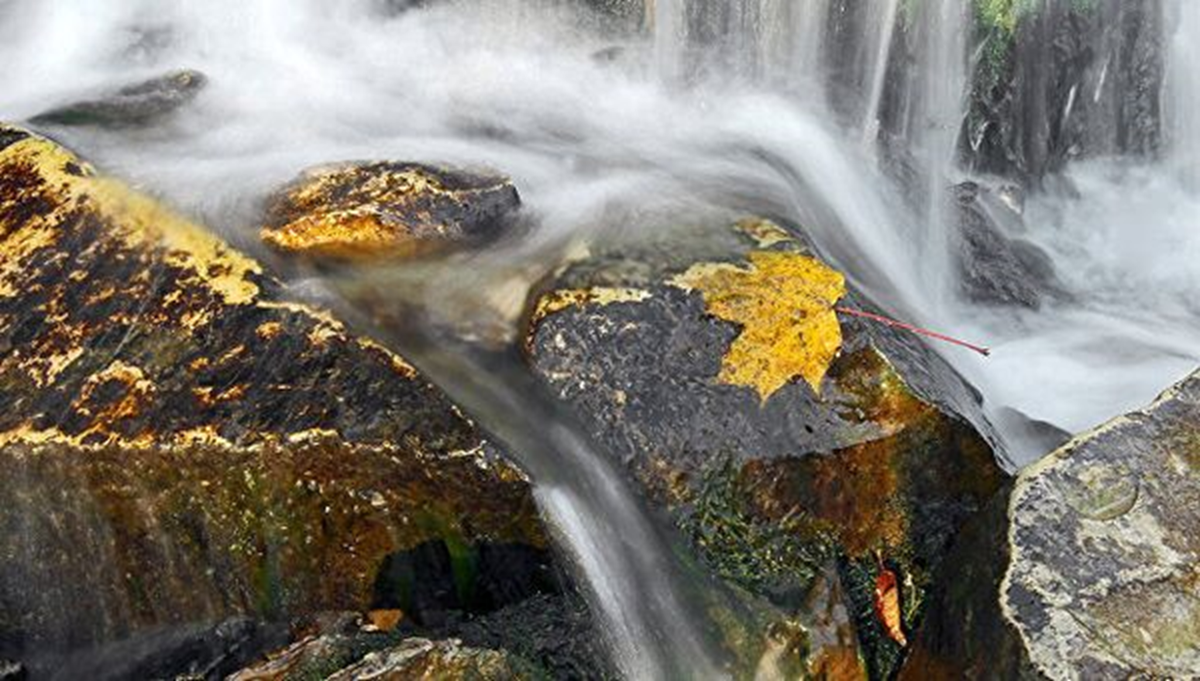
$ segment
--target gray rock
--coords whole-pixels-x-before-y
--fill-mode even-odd
[[[1200,376],[1198,372],[1167,392],[1147,409],[1124,416],[1077,438],[1022,473],[1010,489],[964,529],[948,561],[955,566],[944,589],[930,600],[924,628],[899,678],[1085,679],[1195,678],[1200,669],[1200,487]]]
[[[128,86],[98,98],[73,103],[41,113],[29,120],[33,125],[42,126],[120,128],[145,126],[160,122],[193,101],[207,83],[208,78],[197,70],[181,70]]]
[[[1065,296],[1064,291],[1056,276],[1053,262],[1047,254],[1034,244],[1010,235],[1005,223],[1021,225],[1021,215],[993,190],[974,182],[966,182],[955,187],[960,243],[958,253],[958,265],[962,292],[971,301],[985,304],[1014,305],[1037,309],[1049,298]]]
[[[1016,628],[1035,667],[1053,679],[1183,678],[1200,673],[1200,428],[1200,372],[1170,390],[1147,409],[1120,418],[1076,440],[1023,473],[1015,487],[1009,509],[1011,562],[1000,593],[1005,618]]]

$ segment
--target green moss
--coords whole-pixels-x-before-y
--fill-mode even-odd
[[[831,538],[811,532],[812,521],[797,512],[780,522],[766,522],[752,515],[748,505],[751,494],[745,487],[736,465],[729,459],[711,467],[703,474],[701,487],[689,510],[680,519],[681,528],[697,547],[707,563],[720,576],[754,593],[778,594],[782,591],[800,594],[807,590],[834,554]]]

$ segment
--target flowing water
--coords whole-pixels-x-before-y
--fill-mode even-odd
[[[895,316],[992,344],[993,358],[937,347],[980,388],[992,413],[1013,409],[1074,433],[1147,401],[1198,363],[1200,343],[1200,230],[1200,129],[1193,114],[1200,91],[1200,11],[1192,0],[1164,0],[1172,30],[1164,101],[1169,128],[1162,162],[1101,157],[1066,169],[1071,190],[1049,190],[1029,198],[1024,237],[1047,249],[1073,298],[1035,312],[978,308],[957,300],[948,186],[965,176],[955,158],[965,110],[971,49],[968,4],[954,0],[863,0],[849,16],[842,0],[657,0],[646,7],[646,33],[619,38],[625,49],[612,53],[613,35],[575,2],[543,0],[447,0],[404,12],[385,0],[176,0],[0,0],[0,119],[15,120],[182,66],[203,70],[211,84],[189,108],[163,126],[145,130],[66,130],[55,133],[98,163],[219,228],[235,243],[256,250],[253,215],[263,194],[309,165],[336,160],[384,158],[489,165],[512,175],[535,227],[519,242],[430,274],[426,283],[396,291],[405,306],[480,314],[495,307],[490,277],[509,268],[545,272],[571,240],[659,226],[731,210],[782,214],[805,226],[822,251]],[[722,658],[709,650],[704,619],[690,610],[683,571],[615,469],[511,362],[495,361],[494,349],[434,353],[420,333],[393,339],[515,453],[536,480],[539,502],[609,634],[615,662],[631,678],[712,676]],[[901,185],[884,170],[876,143],[884,136],[885,108],[898,123],[887,133],[911,160],[917,183]],[[1010,434],[1022,462],[1041,454]]]

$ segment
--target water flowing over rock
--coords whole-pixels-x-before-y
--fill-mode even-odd
[[[378,573],[387,558],[431,541],[449,548],[444,566],[463,595],[493,593],[483,609],[501,607],[505,588],[476,591],[495,546],[508,544],[530,550],[533,562],[547,562],[546,541],[526,479],[435,389],[402,359],[368,340],[353,337],[329,314],[288,301],[280,284],[251,260],[154,202],[103,176],[55,143],[18,129],[0,127],[0,406],[0,452],[8,483],[0,488],[0,653],[46,655],[119,639],[143,628],[248,613],[275,620],[330,609],[368,609],[379,586]]]
[[[411,638],[394,646],[360,655],[356,661],[346,663],[347,655],[353,660],[354,654],[338,650],[335,642],[318,639],[309,639],[284,652],[274,661],[242,671],[230,677],[230,681],[296,681],[314,677],[337,681],[358,681],[362,679],[378,679],[382,681],[402,681],[408,679],[469,679],[473,681],[530,681],[542,677],[536,667],[514,655],[498,651],[470,648],[455,640],[439,641]]]
[[[856,659],[858,646],[872,677],[888,677],[905,652],[874,615],[873,588],[883,569],[900,574],[904,630],[920,629],[924,599],[939,588],[941,564],[959,528],[984,507],[1006,479],[987,441],[967,418],[980,415],[976,397],[958,376],[916,340],[861,320],[833,316],[840,291],[812,306],[827,277],[795,236],[766,221],[746,220],[735,230],[681,230],[632,246],[599,248],[550,282],[532,312],[526,351],[535,370],[582,418],[593,436],[630,469],[657,503],[668,510],[712,570],[731,583],[771,601],[788,613],[807,613],[840,605],[850,613],[859,641],[850,643],[849,659]],[[836,565],[837,585],[821,607],[808,600],[826,567]],[[847,654],[844,640],[812,655],[809,670]],[[869,309],[869,303],[850,292],[840,305]],[[798,340],[793,364],[783,350]]]
[[[1063,289],[1057,278],[1052,259],[1035,245],[1013,234],[1024,230],[1023,217],[1013,206],[1016,189],[1011,187],[989,188],[972,181],[955,186],[957,219],[961,230],[958,262],[960,289],[970,301],[986,304],[1017,305],[1038,309],[1045,300],[1064,296]]]

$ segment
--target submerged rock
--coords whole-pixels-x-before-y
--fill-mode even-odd
[[[1065,295],[1055,272],[1054,264],[1049,255],[1030,242],[1010,236],[1006,224],[1021,224],[1021,216],[996,191],[973,182],[966,182],[955,187],[956,205],[961,242],[958,260],[959,278],[964,295],[973,302],[997,305],[1015,305],[1037,309],[1048,299]]]
[[[751,220],[730,231],[660,235],[649,242],[597,251],[550,281],[531,314],[527,351],[534,370],[580,415],[594,437],[633,471],[657,503],[668,509],[709,565],[725,579],[792,612],[813,610],[805,600],[828,565],[836,565],[840,587],[824,590],[851,614],[867,665],[874,676],[889,675],[904,652],[875,615],[873,593],[877,577],[886,569],[900,576],[904,630],[919,628],[926,594],[938,588],[942,562],[958,530],[986,504],[1006,480],[986,439],[968,417],[983,425],[976,396],[957,374],[915,339],[865,321],[835,314],[834,304],[862,309],[870,306],[788,232],[768,222]]]
[[[314,168],[269,200],[262,236],[264,243],[284,253],[320,259],[340,259],[404,257],[485,243],[505,234],[520,206],[519,194],[509,178],[498,175],[409,163],[376,162]]]
[[[468,648],[457,641],[432,641],[421,639],[409,639],[393,649],[369,654],[361,661],[328,677],[330,681],[354,681],[365,678],[398,681],[417,678],[440,679],[460,679],[478,681],[532,681],[540,676],[535,668],[509,653]]]
[[[195,70],[181,70],[125,87],[98,99],[78,102],[56,108],[33,117],[29,122],[39,126],[61,126],[65,127],[90,126],[105,128],[117,128],[143,126],[157,123],[190,103],[207,84],[207,77]]]
[[[1071,442],[1021,473],[1006,503],[999,505],[966,534],[955,559],[959,567],[950,596],[931,606],[930,618],[934,621],[905,671],[904,678],[961,678],[985,669],[990,678],[1113,679],[1142,678],[1192,678],[1200,667],[1200,486],[1200,373],[1176,386],[1145,410],[1122,417]]]
[[[244,670],[230,677],[230,681],[299,681],[303,679],[319,678],[331,681],[356,681],[362,679],[377,679],[385,681],[402,681],[408,679],[432,679],[486,681],[532,680],[545,677],[535,666],[509,653],[468,647],[456,640],[434,641],[411,637],[389,647],[355,655],[341,642],[324,639],[308,639],[279,654],[277,658],[265,664]],[[355,661],[346,663],[346,655],[354,657]]]
[[[402,359],[367,339],[353,337],[330,315],[286,300],[281,285],[254,262],[154,202],[103,176],[55,143],[18,129],[0,126],[0,464],[7,473],[0,487],[0,654],[68,650],[125,637],[147,627],[250,613],[273,620],[324,610],[368,610],[374,603],[384,560],[432,541],[448,546],[455,583],[471,590],[489,578],[482,553],[496,554],[492,546],[517,547],[535,563],[548,561],[545,536],[526,480],[443,395]],[[491,608],[529,585],[490,587]]]

